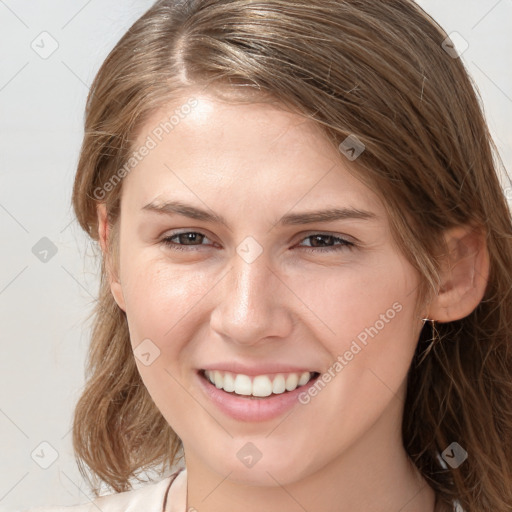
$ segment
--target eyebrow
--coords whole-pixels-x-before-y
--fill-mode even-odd
[[[349,219],[370,220],[377,219],[377,215],[373,212],[352,208],[332,208],[328,209],[297,213],[289,213],[283,216],[276,224],[284,226],[291,225],[298,225]],[[173,215],[177,214],[197,220],[220,224],[229,228],[227,221],[220,215],[216,214],[179,201],[172,201],[158,202],[152,201],[140,210],[160,213],[158,214]]]

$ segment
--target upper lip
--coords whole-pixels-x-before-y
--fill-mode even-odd
[[[202,367],[201,370],[228,372],[250,376],[264,375],[284,373],[296,373],[300,374],[304,372],[320,373],[310,367],[290,365],[285,365],[272,362],[268,363],[252,364],[250,365],[239,362],[221,362],[217,363],[213,363]]]

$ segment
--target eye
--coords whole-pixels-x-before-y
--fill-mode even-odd
[[[207,235],[197,232],[179,232],[181,233],[176,233],[162,239],[161,242],[163,244],[170,247],[171,249],[180,251],[197,250],[195,249],[186,249],[185,246],[205,245],[200,242],[205,239]],[[174,238],[178,240],[178,242],[173,242]],[[199,240],[199,244],[194,244],[194,242],[198,242]]]
[[[331,234],[322,234],[318,233],[316,234],[309,235],[302,240],[311,240],[312,242],[310,246],[305,248],[306,251],[315,253],[322,252],[332,252],[347,249],[352,250],[355,246],[355,244],[343,238],[335,236]],[[338,243],[338,245],[328,245],[331,243]]]
[[[310,240],[310,245],[300,247],[308,252],[318,253],[319,252],[332,252],[347,249],[351,250],[355,247],[355,243],[349,241],[343,238],[328,234],[315,233],[302,239],[303,241]],[[197,232],[182,232],[172,234],[162,239],[161,243],[169,247],[173,250],[184,251],[194,251],[198,249],[186,249],[187,246],[192,247],[202,245],[202,241],[208,238],[204,234]]]

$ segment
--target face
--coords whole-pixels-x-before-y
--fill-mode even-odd
[[[183,442],[187,463],[254,485],[269,481],[267,471],[283,484],[298,480],[333,462],[366,440],[367,451],[381,443],[398,443],[406,376],[423,321],[414,313],[419,281],[416,272],[395,246],[382,201],[350,172],[350,162],[333,147],[313,122],[265,103],[230,104],[203,93],[191,94],[153,115],[139,133],[134,148],[150,148],[122,182],[119,282],[111,283],[116,302],[126,311],[132,344],[139,372],[157,407]],[[196,100],[168,133],[161,134],[161,124],[193,96]],[[207,368],[217,385],[209,383],[203,372]],[[312,215],[325,210],[332,216]]]

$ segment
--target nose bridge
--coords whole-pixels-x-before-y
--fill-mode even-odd
[[[232,288],[228,292],[228,296],[232,296],[233,300],[231,306],[234,307],[236,312],[244,317],[248,317],[251,312],[256,313],[263,313],[265,309],[270,307],[269,303],[272,299],[269,293],[269,285],[275,278],[269,267],[267,259],[260,255],[256,260],[249,262],[240,257],[235,257],[232,268]]]
[[[254,343],[263,338],[271,336],[285,336],[292,323],[282,302],[285,298],[284,290],[278,290],[280,281],[276,275],[266,254],[262,252],[255,257],[254,246],[247,251],[247,247],[242,242],[230,262],[230,268],[220,288],[218,299],[212,314],[211,323],[212,328],[220,334],[239,343]]]

